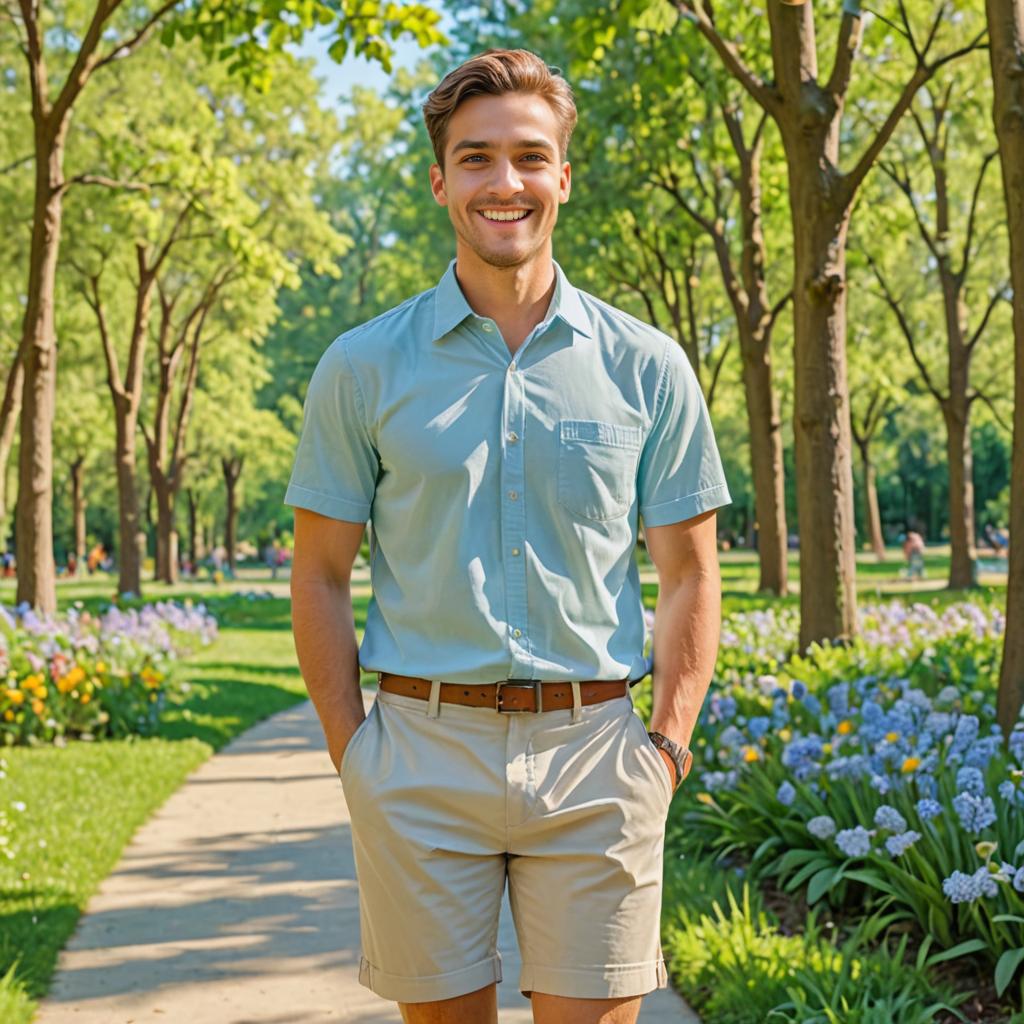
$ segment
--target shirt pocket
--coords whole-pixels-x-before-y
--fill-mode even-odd
[[[625,515],[632,503],[635,495],[636,474],[641,444],[641,428],[593,420],[559,420],[557,491],[559,503],[573,514],[596,521],[610,520]]]

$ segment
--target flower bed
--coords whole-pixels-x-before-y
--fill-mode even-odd
[[[203,605],[179,604],[168,601],[125,610],[112,606],[100,616],[76,606],[63,615],[39,617],[29,607],[0,608],[0,714],[0,741],[3,745],[61,743],[72,737],[85,740],[153,733],[175,677],[177,659],[214,640],[218,625]]]
[[[847,913],[892,914],[913,922],[956,955],[976,953],[995,966],[996,990],[1004,992],[1024,958],[1024,722],[1005,746],[995,718],[995,680],[1004,621],[1001,611],[965,601],[938,612],[927,606],[895,602],[861,608],[862,635],[848,647],[814,646],[804,658],[795,655],[798,618],[790,611],[763,611],[734,616],[723,625],[719,671],[695,734],[696,756],[690,788],[698,803],[684,815],[684,830],[721,856],[740,854],[813,904],[822,899]]]

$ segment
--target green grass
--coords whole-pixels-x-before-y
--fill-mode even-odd
[[[71,935],[89,899],[116,864],[136,829],[143,824],[203,761],[233,738],[259,721],[307,697],[296,663],[287,597],[268,600],[230,603],[221,610],[223,624],[217,641],[188,661],[188,692],[170,706],[155,737],[95,743],[73,742],[64,747],[8,748],[0,755],[0,808],[11,822],[10,843],[14,859],[0,858],[0,976],[13,972],[0,983],[0,1020],[7,1024],[25,1024],[33,1018],[36,1001],[47,992],[60,949]],[[60,587],[61,604],[73,599],[97,605],[109,594],[101,585],[76,585]],[[174,596],[219,601],[218,592],[209,587],[180,588]],[[365,598],[357,601],[357,622],[365,621]]]

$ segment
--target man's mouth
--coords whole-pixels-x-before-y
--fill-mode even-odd
[[[532,210],[528,209],[511,209],[507,210],[491,209],[477,210],[485,219],[494,222],[503,223],[519,221],[525,219],[531,214]]]

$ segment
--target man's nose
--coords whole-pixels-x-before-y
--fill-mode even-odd
[[[523,189],[522,180],[513,162],[509,160],[495,160],[493,167],[493,173],[489,183],[491,192],[497,196],[505,198],[509,198],[520,193]]]

